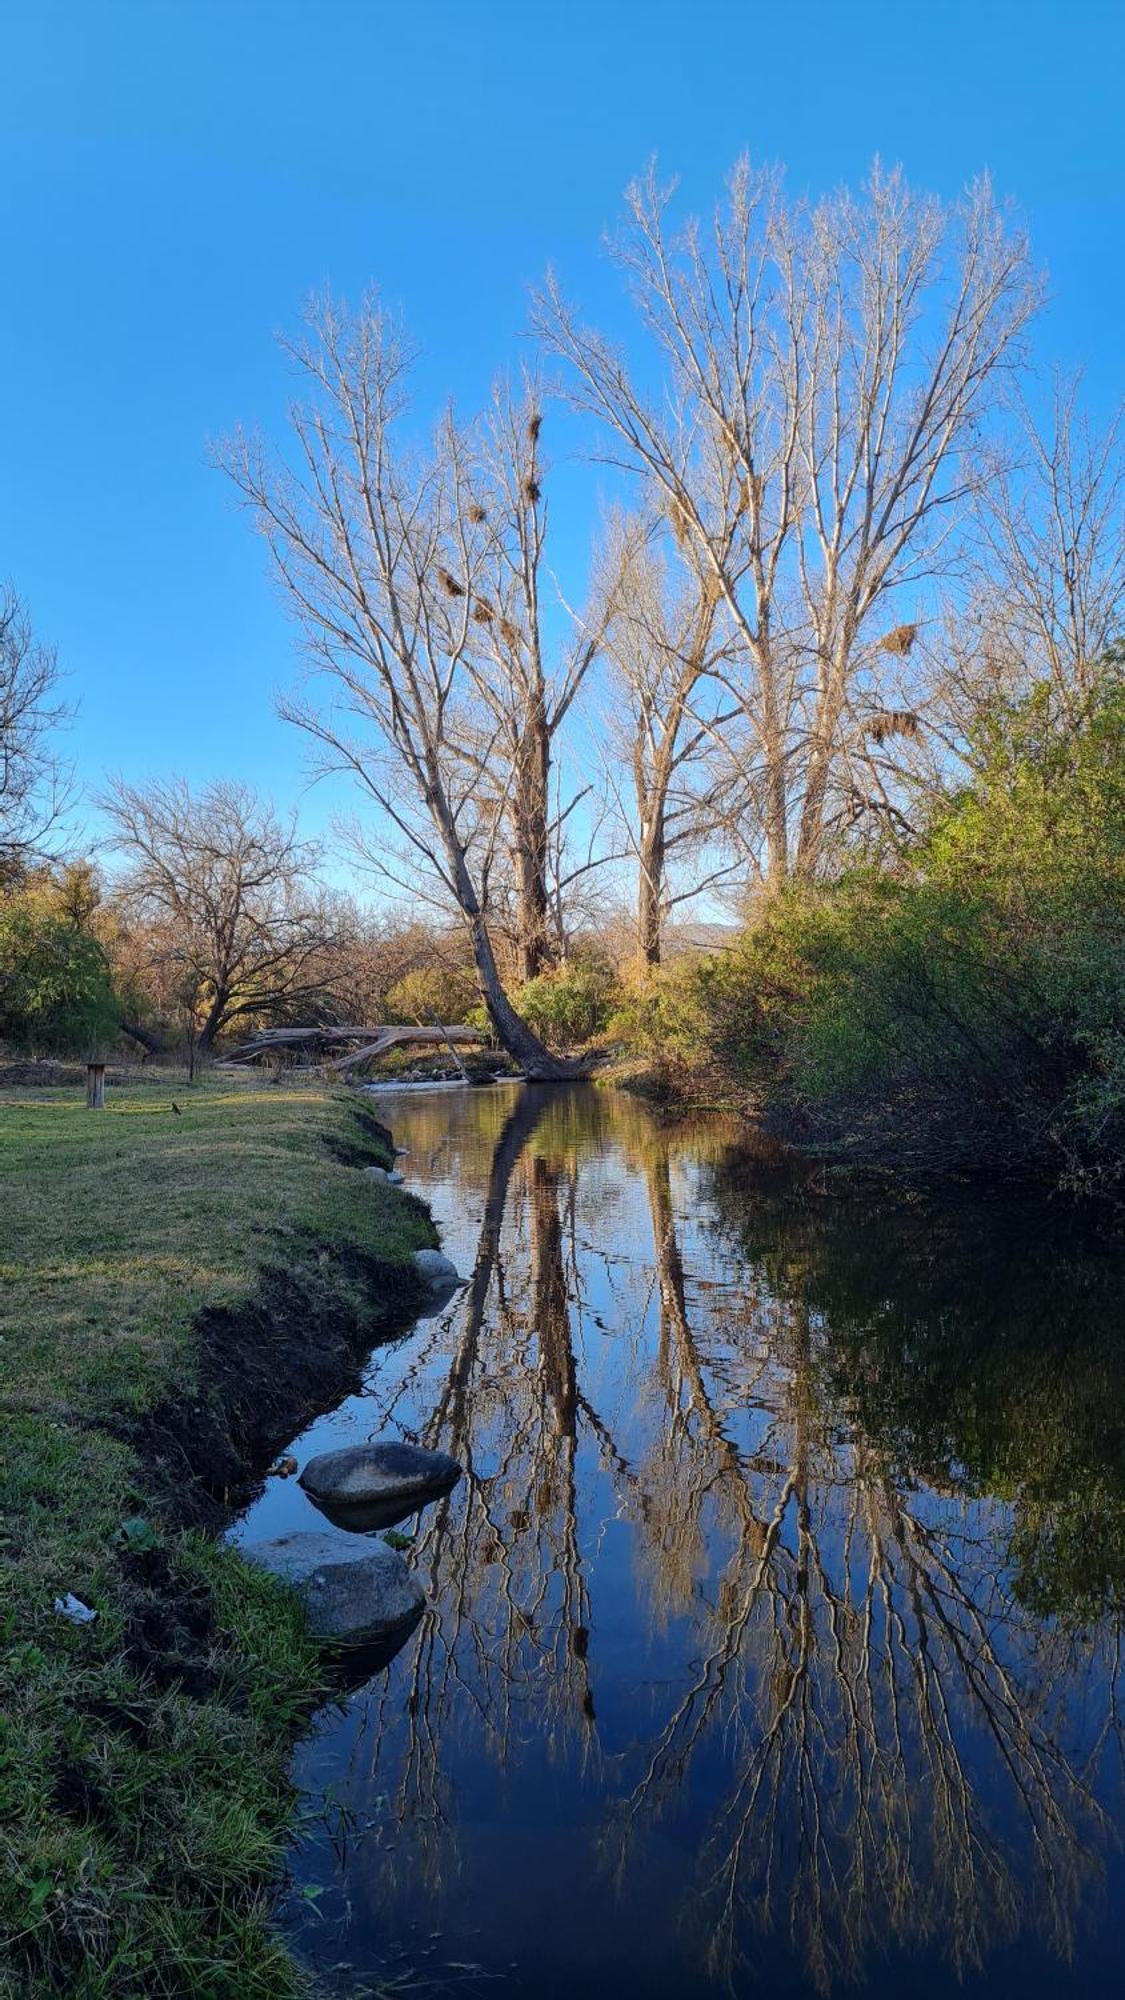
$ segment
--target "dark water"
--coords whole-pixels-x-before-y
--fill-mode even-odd
[[[376,1435],[407,1436],[455,1453],[469,1473],[454,1495],[407,1525],[431,1610],[387,1670],[324,1717],[296,1761],[301,1790],[330,1806],[302,1835],[283,1919],[299,1953],[334,1991],[701,1999],[722,1993],[1017,1994],[1119,1994],[1123,1987],[1121,1611],[1125,1558],[1125,1405],[1121,1254],[1026,1204],[827,1196],[720,1120],[668,1125],[607,1092],[491,1090],[385,1098],[410,1183],[428,1198],[470,1289],[373,1361],[367,1393],[313,1428],[297,1453]],[[243,1532],[325,1525],[292,1482],[273,1482]]]

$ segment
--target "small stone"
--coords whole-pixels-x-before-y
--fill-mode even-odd
[[[388,1172],[385,1177],[388,1182],[393,1185],[400,1185],[404,1184],[405,1178],[404,1174],[400,1171],[396,1169]]]
[[[444,1289],[464,1283],[453,1263],[441,1252],[435,1249],[421,1249],[413,1252],[413,1261],[420,1274],[435,1289]]]
[[[340,1449],[313,1457],[300,1475],[300,1485],[317,1500],[335,1508],[354,1507],[420,1505],[449,1491],[461,1477],[462,1467],[451,1456],[397,1440]]]
[[[390,1177],[387,1169],[380,1166],[369,1166],[363,1170],[369,1179],[379,1182],[387,1182]]]
[[[285,1478],[293,1476],[298,1470],[298,1460],[290,1454],[279,1459],[270,1469],[270,1476]]]
[[[399,1553],[380,1540],[355,1544],[321,1531],[296,1531],[273,1539],[243,1546],[244,1557],[288,1583],[301,1596],[314,1637],[337,1642],[360,1643],[384,1638],[417,1620],[425,1604],[424,1594]]]

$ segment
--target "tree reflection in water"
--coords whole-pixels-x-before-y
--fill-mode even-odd
[[[483,1962],[510,1963],[509,1940],[490,1933],[482,1819],[524,1827],[524,1887],[546,1910],[543,1950],[566,1959],[574,1910],[540,1892],[553,1819],[561,1810],[592,1933],[609,1935],[622,1909],[677,1940],[716,1983],[735,1983],[756,1938],[783,1942],[810,1987],[856,1979],[896,1948],[963,1973],[1021,1934],[1064,1958],[1096,1893],[1118,1803],[1120,1583],[1125,1512],[1125,1431],[1111,1353],[1122,1264],[1115,1253],[1075,1241],[1061,1257],[1058,1237],[994,1207],[828,1198],[761,1150],[749,1153],[720,1119],[668,1126],[637,1105],[591,1089],[410,1103],[394,1116],[442,1216],[473,1198],[482,1208],[475,1264],[461,1304],[378,1371],[378,1394],[392,1420],[462,1459],[469,1476],[451,1497],[420,1518],[415,1561],[433,1606],[389,1675],[352,1704],[345,1796],[374,1833],[349,1863],[349,1895],[382,1937],[401,1911],[424,1909],[437,1927],[471,1882]],[[679,1910],[670,1909],[665,1837],[675,1845]],[[583,1984],[598,1991],[596,1947]]]

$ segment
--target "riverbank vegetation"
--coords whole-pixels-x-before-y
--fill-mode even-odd
[[[322,1089],[186,1086],[182,1076],[112,1091],[103,1113],[89,1114],[75,1091],[1,1092],[0,1379],[4,1442],[0,1479],[0,1990],[6,1994],[275,1996],[295,1990],[295,1970],[268,1926],[269,1889],[292,1824],[286,1762],[294,1733],[322,1688],[322,1671],[291,1600],[210,1536],[305,1418],[353,1385],[364,1356],[415,1302],[411,1251],[435,1240],[422,1205],[358,1171],[364,1161],[387,1160],[385,1136],[352,1100]],[[70,1596],[97,1616],[80,1623],[56,1607]]]
[[[703,228],[651,171],[632,185],[610,255],[635,310],[613,342],[587,323],[553,275],[533,299],[536,357],[517,384],[502,378],[479,418],[414,410],[415,352],[381,299],[318,300],[286,350],[298,384],[287,424],[271,437],[236,431],[215,453],[258,532],[311,671],[282,713],[309,738],[318,772],[348,775],[361,815],[339,832],[375,902],[329,885],[327,851],[239,779],[105,778],[99,798],[109,848],[94,859],[60,852],[57,668],[14,596],[0,615],[0,726],[10,778],[0,797],[0,1038],[18,1053],[79,1054],[123,1045],[204,1066],[261,1025],[474,1022],[531,1078],[607,1062],[662,1093],[745,1104],[800,1141],[883,1170],[1044,1174],[1077,1194],[1112,1191],[1122,1173],[1119,792],[1125,577],[1125,461],[1118,418],[1087,413],[1076,381],[1043,385],[1033,344],[1045,286],[1016,215],[982,179],[943,203],[876,166],[862,186],[817,200],[788,194],[780,171],[742,161]],[[557,496],[589,511],[588,559],[564,581],[550,514]],[[610,484],[575,502],[579,465],[595,461]]]
[[[632,1003],[623,1030],[662,1065],[671,1086],[698,1092],[707,1060],[729,1088],[740,1088],[786,1133],[863,1164],[922,1171],[1043,1172],[1073,1190],[1114,1192],[1125,1168],[1125,690],[1117,662],[1110,662],[1079,713],[1061,717],[1046,685],[1019,703],[993,709],[980,728],[978,773],[932,813],[926,829],[888,863],[854,865],[829,882],[799,885],[769,900],[733,950]]]

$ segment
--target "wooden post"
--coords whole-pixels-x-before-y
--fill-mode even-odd
[[[106,1066],[104,1062],[91,1062],[86,1065],[87,1086],[86,1091],[86,1108],[104,1108],[105,1098],[105,1070]]]

